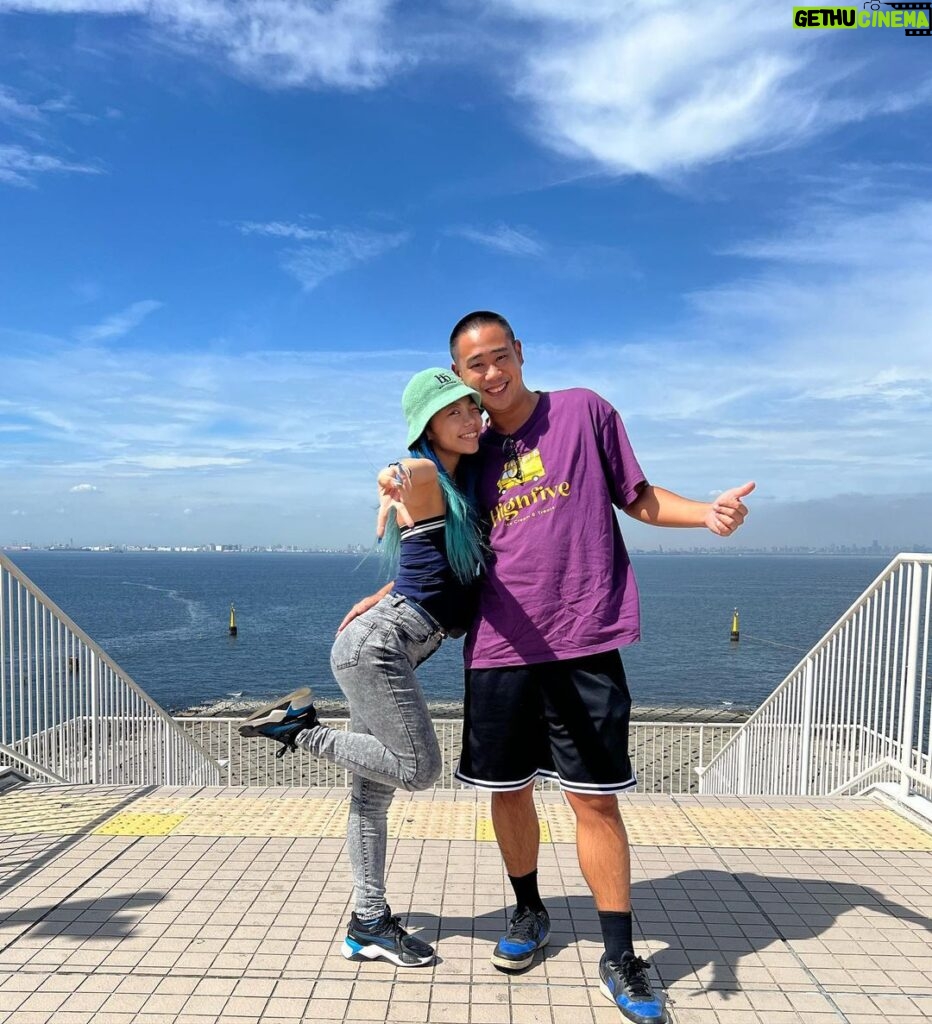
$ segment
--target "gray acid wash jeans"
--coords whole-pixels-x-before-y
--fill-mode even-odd
[[[385,866],[387,839],[387,814],[395,789],[418,790],[430,787],[441,773],[441,755],[426,703],[413,670],[437,650],[445,634],[435,622],[432,626],[403,596],[391,594],[349,624],[337,637],[330,656],[333,673],[350,706],[350,731],[346,732],[321,725],[298,734],[297,742],[317,756],[326,758],[354,772],[347,838],[354,883],[355,911],[361,919],[380,917],[385,907]]]

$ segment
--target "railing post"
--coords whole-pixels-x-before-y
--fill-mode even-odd
[[[99,705],[99,665],[97,656],[95,651],[91,648],[88,652],[88,662],[90,669],[89,716],[90,736],[91,772],[91,783],[96,785],[99,781],[99,762],[100,730]]]
[[[163,748],[164,764],[162,785],[168,785],[179,784],[172,776],[173,753],[171,739],[168,733],[167,723],[160,720],[158,723],[159,737],[159,741]],[[192,779],[188,778],[188,784],[191,784]],[[181,775],[180,778],[184,779],[186,775]]]
[[[902,731],[900,739],[900,795],[905,798],[909,795],[911,787],[910,773],[912,766],[915,709],[918,668],[918,650],[920,626],[921,572],[918,565],[914,564],[909,568],[910,590],[910,607],[906,626],[907,634],[905,672],[903,691],[901,695],[902,717],[901,715]]]
[[[738,750],[738,768],[736,784],[737,796],[746,795],[747,785],[747,760],[748,734],[746,729],[742,729],[739,735]]]
[[[804,682],[800,748],[799,759],[799,794],[805,796],[809,795],[810,769],[811,758],[814,691],[814,668],[812,659],[807,657],[804,674]]]

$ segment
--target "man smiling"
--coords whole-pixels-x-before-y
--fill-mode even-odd
[[[606,948],[599,967],[601,991],[636,1024],[662,1024],[668,1019],[661,998],[653,991],[647,972],[649,963],[633,953],[629,848],[616,794],[637,785],[627,750],[630,701],[619,649],[640,639],[637,586],[614,511],[618,507],[634,519],[657,526],[704,527],[723,537],[734,532],[748,513],[741,499],[753,490],[753,482],[725,492],[713,503],[693,501],[648,483],[636,459],[618,412],[601,397],[585,389],[535,393],[523,383],[523,348],[504,316],[479,310],[461,318],[450,335],[454,371],[480,394],[490,422],[480,442],[477,492],[481,514],[489,526],[492,555],[480,593],[480,610],[465,645],[466,683],[463,748],[456,775],[463,782],[492,792],[492,823],[517,901],[507,932],[496,945],[491,962],[505,970],[522,970],[549,939],[550,923],[537,886],[539,825],[532,797],[537,776],[558,779],[576,816],[579,865],[594,896]]]

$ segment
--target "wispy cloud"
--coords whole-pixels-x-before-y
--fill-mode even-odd
[[[483,247],[517,257],[537,257],[543,255],[547,247],[534,237],[529,229],[518,229],[505,224],[499,224],[493,227],[484,229],[472,226],[463,226],[450,228],[447,233],[452,236],[459,237]]]
[[[741,0],[719,3],[659,0],[565,4],[549,0],[488,0],[487,9],[521,25],[513,30],[513,90],[536,114],[532,127],[545,143],[565,153],[591,160],[608,171],[666,177],[722,160],[793,145],[836,126],[906,109],[928,100],[932,76],[918,64],[915,85],[904,89],[902,75],[887,83],[865,74],[864,57],[840,56],[837,33],[802,33],[790,31],[789,8]]]
[[[322,86],[360,90],[380,85],[404,61],[401,51],[391,44],[390,13],[394,0],[343,0],[337,3],[311,3],[304,0],[0,0],[0,11],[25,11],[50,14],[102,14],[140,17],[158,37],[186,52],[221,61],[240,75],[273,87]]]
[[[782,236],[744,241],[727,249],[726,253],[762,261],[871,269],[881,272],[892,264],[907,267],[914,262],[924,265],[932,249],[932,203],[918,199],[899,202],[892,210],[866,211],[862,209],[853,216],[851,208],[827,206],[814,220],[804,216]],[[866,238],[871,240],[870,248],[864,244]]]
[[[410,236],[408,232],[380,232],[357,229],[331,228],[309,228],[302,224],[275,221],[266,223],[244,222],[237,226],[242,234],[301,241],[306,244],[280,252],[280,265],[300,283],[304,291],[311,291],[328,278],[367,262],[406,243]]]
[[[113,340],[128,334],[153,312],[161,307],[163,303],[153,300],[143,300],[134,303],[121,311],[113,314],[96,324],[80,328],[76,333],[76,337],[83,342],[89,343]]]
[[[66,173],[99,174],[102,169],[86,164],[69,161],[47,153],[35,152],[21,145],[0,145],[0,182],[21,187],[34,187],[36,176],[51,173]]]
[[[294,240],[317,240],[328,234],[321,229],[308,227],[302,224],[278,221],[264,222],[257,222],[247,221],[239,224],[238,228],[242,234]]]
[[[118,460],[124,462],[131,462],[146,469],[165,471],[184,469],[203,469],[209,467],[230,467],[248,464],[249,459],[245,458],[226,456],[193,456],[178,454],[161,454],[157,455],[143,455],[132,459]]]
[[[781,228],[732,243],[727,261],[732,278],[669,305],[677,311],[653,331],[568,343],[525,336],[526,380],[531,387],[589,386],[606,394],[622,411],[645,471],[655,482],[695,496],[753,477],[777,503],[848,494],[876,494],[878,508],[897,495],[932,491],[932,460],[927,439],[932,412],[932,296],[926,284],[932,275],[932,203],[914,199],[833,207],[820,202],[792,209]],[[181,536],[183,508],[195,509],[197,529],[229,528],[231,539],[338,542],[371,536],[374,470],[404,449],[399,397],[409,374],[444,357],[439,345],[406,351],[259,351],[175,351],[168,358],[164,346],[123,348],[112,333],[108,342],[94,341],[0,344],[1,408],[5,422],[28,428],[5,433],[0,458],[0,492],[16,493],[18,508],[48,510],[47,536],[56,537],[53,511],[78,480],[107,496],[106,509],[79,491],[63,499],[88,538],[152,539],[149,512],[159,512],[158,528],[168,541]],[[334,243],[334,230],[281,221],[239,230],[274,247],[325,247]],[[30,511],[29,530],[34,537],[45,513]],[[892,521],[870,536],[886,537],[904,521]],[[81,401],[75,401],[75,380],[81,380]],[[845,498],[831,507],[843,513]]]
[[[30,511],[30,536],[59,536],[53,511],[76,480],[96,487],[108,497],[103,509],[82,490],[64,497],[75,524],[73,536],[150,538],[180,536],[182,508],[195,508],[203,538],[254,536],[288,541],[314,527],[318,543],[370,537],[374,471],[405,449],[399,395],[410,374],[437,360],[438,351],[379,351],[379,359],[364,351],[309,352],[305,351],[177,352],[168,360],[164,350],[80,345],[64,341],[29,350],[0,345],[0,377],[5,385],[4,414],[28,424],[27,432],[6,435],[0,450],[0,493],[18,493],[18,505]],[[158,533],[147,533],[148,512],[160,512]],[[81,380],[81,401],[74,401],[77,379]],[[66,423],[54,410],[68,408]]]
[[[906,201],[880,213],[868,208],[798,210],[783,230],[732,248],[747,258],[747,274],[689,297],[686,317],[663,331],[565,354],[552,351],[544,384],[583,383],[584,368],[598,365],[605,391],[625,413],[647,471],[689,493],[704,493],[706,471],[715,459],[735,469],[736,478],[760,477],[783,501],[844,492],[908,493],[932,488],[932,458],[927,439],[932,413],[932,298],[924,284],[932,275],[932,202]],[[525,340],[529,366],[534,367],[534,348]]]
[[[89,483],[82,483],[72,486],[69,490],[69,492],[74,494],[89,493],[94,493],[98,491],[97,486]]]
[[[0,85],[0,120],[7,121],[18,121],[34,123],[40,123],[44,118],[43,113],[37,105],[24,101],[12,90],[7,87]]]

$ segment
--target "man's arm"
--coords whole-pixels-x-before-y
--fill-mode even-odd
[[[437,467],[430,460],[417,458],[405,458],[382,469],[378,475],[377,481],[380,503],[377,521],[377,537],[382,538],[390,514],[393,510],[403,525],[411,526],[414,522],[406,502],[410,502],[418,489],[437,482]],[[338,634],[354,619],[371,608],[391,591],[395,581],[391,581],[375,593],[362,599],[353,606],[340,623],[337,630]]]
[[[703,502],[691,500],[668,490],[650,485],[644,486],[636,499],[625,507],[624,511],[635,520],[656,526],[690,528],[704,527],[719,536],[729,536],[742,525],[749,511],[741,500],[754,490],[756,484],[749,482],[741,486],[725,491],[714,502]]]
[[[338,626],[337,633],[341,632],[351,621],[371,608],[390,592],[395,582],[391,581],[375,593],[364,598],[352,606],[350,610]]]

